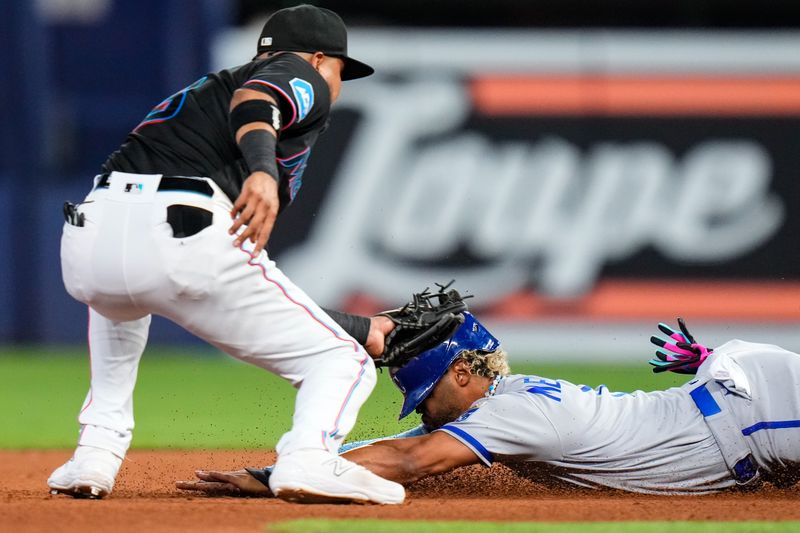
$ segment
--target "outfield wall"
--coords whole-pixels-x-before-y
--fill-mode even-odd
[[[647,340],[657,322],[684,315],[712,344],[737,336],[800,348],[800,226],[798,169],[800,164],[800,34],[727,32],[491,31],[353,31],[351,52],[376,67],[378,74],[366,80],[346,83],[331,126],[312,158],[300,198],[283,222],[297,231],[281,243],[279,265],[322,304],[367,313],[403,300],[411,290],[454,278],[475,297],[475,307],[513,352],[577,358],[610,351],[623,358],[648,352]],[[251,49],[258,27],[222,34],[212,58],[217,66],[235,63]]]
[[[800,32],[683,32],[468,30],[369,30],[353,29],[350,51],[379,69],[375,77],[346,83],[330,127],[314,149],[298,199],[281,217],[269,250],[284,270],[322,304],[367,313],[405,301],[411,291],[456,277],[459,287],[476,296],[473,307],[516,355],[540,358],[646,357],[655,322],[683,316],[713,345],[735,336],[772,342],[800,351],[800,265],[797,170],[800,166]],[[2,64],[15,77],[3,87],[4,123],[0,182],[0,342],[84,342],[86,309],[70,300],[61,285],[58,257],[62,201],[81,199],[102,159],[154,103],[213,68],[234,65],[251,58],[258,27],[220,31],[224,19],[208,0],[191,20],[161,19],[149,27],[136,10],[120,1],[94,21],[50,21],[31,32],[30,12],[4,20]],[[155,343],[185,342],[192,337],[164,321],[155,321],[150,339]],[[22,50],[50,68],[20,70],[10,50]],[[171,23],[192,26],[192,39],[156,38]],[[212,52],[193,44],[202,35],[217,35]],[[20,146],[47,147],[43,155],[21,153]],[[102,83],[76,73],[101,69]],[[26,118],[41,116],[53,127],[41,129]],[[117,43],[107,50],[95,44],[107,40]],[[30,96],[11,89],[33,86]],[[174,0],[168,9],[179,9],[185,0]],[[116,41],[107,34],[113,18]]]

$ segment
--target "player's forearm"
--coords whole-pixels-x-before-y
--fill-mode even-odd
[[[349,314],[344,312],[327,309],[322,309],[363,347],[367,342],[368,336],[370,329],[370,318],[362,316]]]
[[[386,440],[352,450],[343,454],[345,458],[362,466],[382,477],[406,485],[414,482],[430,474],[419,468],[413,456],[409,452],[411,447],[402,442],[409,439],[401,440]]]
[[[361,345],[363,346],[370,355],[376,358],[380,357],[384,353],[386,336],[395,328],[394,323],[389,317],[378,315],[371,317],[365,317],[328,309],[324,309],[329,315],[334,320]]]
[[[434,432],[423,436],[381,441],[343,454],[344,457],[363,466],[379,476],[404,484],[409,484],[427,476],[447,472],[458,467],[479,463],[479,458],[471,449],[445,432]]]
[[[354,449],[373,444],[376,442],[385,440],[400,439],[425,435],[429,433],[428,429],[426,429],[424,425],[421,424],[413,428],[394,435],[386,436],[358,441],[345,443],[339,447],[338,453],[343,454]]]

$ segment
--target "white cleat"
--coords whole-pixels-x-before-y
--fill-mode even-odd
[[[79,446],[70,460],[53,472],[47,482],[50,489],[50,494],[65,494],[78,498],[99,499],[109,495],[112,491],[116,476],[123,460],[107,450],[86,446]]]
[[[274,469],[269,479],[269,486],[274,495],[289,502],[306,503],[353,503],[400,504],[404,502],[405,491],[402,485],[378,476],[365,468],[341,457],[322,450],[314,450],[308,449],[279,456]]]

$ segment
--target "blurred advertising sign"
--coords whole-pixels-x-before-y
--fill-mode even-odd
[[[570,32],[481,32],[353,32],[351,53],[374,64],[381,75],[346,85],[331,129],[310,168],[303,190],[333,171],[333,184],[291,217],[314,219],[278,253],[281,267],[322,304],[368,312],[406,300],[411,290],[456,278],[459,286],[476,295],[484,315],[500,321],[583,320],[668,320],[678,315],[714,321],[800,323],[800,179],[800,34],[707,34]]]

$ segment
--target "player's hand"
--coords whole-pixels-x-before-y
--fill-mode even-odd
[[[195,472],[198,479],[190,481],[176,481],[176,488],[183,490],[196,491],[217,496],[248,496],[271,497],[272,493],[267,487],[245,470],[223,472],[219,471],[207,471],[199,470]]]
[[[370,318],[370,327],[366,343],[364,347],[368,353],[374,358],[378,358],[382,356],[384,349],[386,336],[395,328],[395,324],[392,320],[385,316],[379,315]]]
[[[682,318],[677,318],[680,331],[675,330],[663,323],[659,323],[658,327],[662,333],[666,334],[669,340],[666,341],[658,337],[652,336],[650,340],[653,344],[665,350],[655,350],[656,358],[649,360],[655,373],[670,371],[682,374],[696,374],[697,370],[714,350],[695,341]]]
[[[241,227],[246,226],[243,232],[238,235],[234,242],[234,246],[238,247],[248,239],[255,244],[251,255],[258,256],[266,244],[273,228],[279,207],[278,184],[276,180],[265,172],[254,172],[244,181],[242,190],[231,211],[231,216],[234,221],[228,232],[233,236]]]

